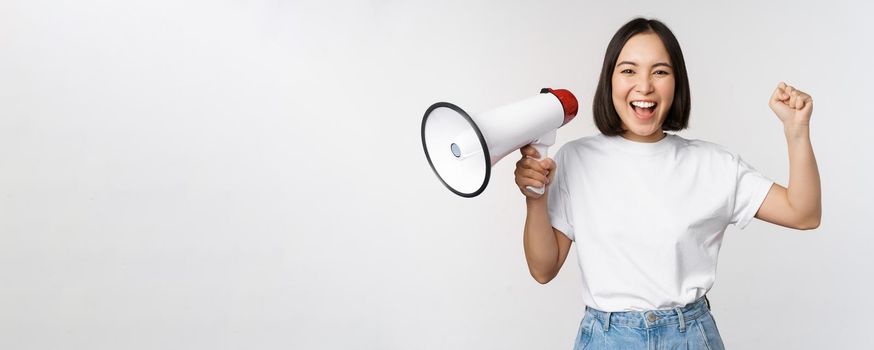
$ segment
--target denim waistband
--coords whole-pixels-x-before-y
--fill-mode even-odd
[[[607,312],[594,309],[590,307],[586,306],[586,312],[592,315],[603,325],[605,329],[609,329],[609,325],[620,325],[635,328],[650,328],[671,325],[680,325],[681,328],[685,328],[685,323],[692,320],[707,314],[709,310],[709,304],[704,295],[702,297],[691,303],[683,307],[667,310],[630,311],[620,312]]]

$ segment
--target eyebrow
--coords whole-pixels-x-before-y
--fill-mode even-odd
[[[654,63],[652,67],[664,66],[672,69],[673,68],[670,64],[662,62],[658,62],[660,63]],[[638,66],[635,62],[627,61],[624,61],[620,62],[616,65],[617,67],[624,64],[628,64],[634,66]]]

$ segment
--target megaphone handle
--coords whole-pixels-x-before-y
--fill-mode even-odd
[[[538,151],[539,156],[538,160],[543,160],[547,158],[548,148],[555,143],[556,130],[553,130],[542,137],[538,139],[530,144]],[[545,188],[541,187],[525,186],[528,190],[541,195],[545,192]]]
[[[547,152],[549,147],[545,145],[541,144],[531,144],[537,151],[540,156],[539,158],[530,157],[528,158],[533,158],[538,160],[542,160],[546,158]],[[542,195],[545,191],[545,187],[540,187],[526,186],[526,189],[535,193]]]

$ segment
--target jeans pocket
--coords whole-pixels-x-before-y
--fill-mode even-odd
[[[701,338],[701,340],[705,348],[711,350],[724,350],[725,348],[718,330],[714,319],[709,312],[708,313],[696,319],[695,324]]]
[[[591,313],[586,312],[580,324],[577,336],[575,341],[574,350],[583,350],[588,344],[592,338],[592,330],[594,323],[596,319]]]

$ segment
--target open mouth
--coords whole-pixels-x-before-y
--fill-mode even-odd
[[[654,115],[654,111],[658,103],[651,101],[633,101],[629,103],[632,108],[637,116],[642,119],[646,119],[650,118]]]

